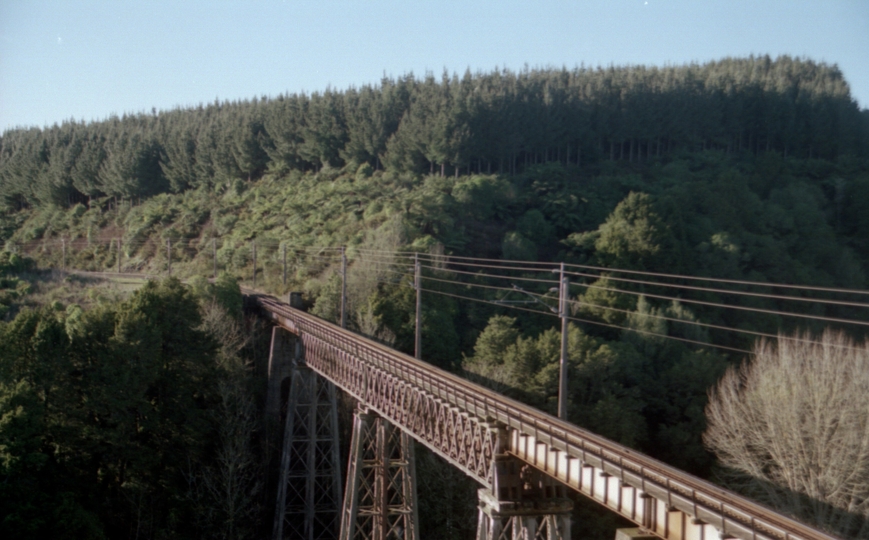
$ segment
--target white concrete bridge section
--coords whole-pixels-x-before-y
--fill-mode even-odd
[[[500,495],[498,485],[504,482],[496,464],[507,456],[540,472],[553,486],[560,485],[575,490],[638,525],[637,538],[650,534],[668,540],[705,540],[739,538],[746,540],[830,540],[834,537],[779,514],[749,500],[540,411],[288,306],[273,297],[252,294],[250,300],[259,306],[264,316],[298,337],[304,348],[305,365],[354,397],[369,410],[381,416],[482,484],[480,507],[490,509],[510,501]],[[558,506],[558,493],[540,493]],[[563,525],[549,527],[560,537],[564,531]],[[554,509],[546,515],[561,514],[564,509]],[[501,525],[490,525],[488,537]],[[493,538],[510,537],[500,533]]]

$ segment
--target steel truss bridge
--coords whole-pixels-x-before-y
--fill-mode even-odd
[[[399,539],[418,540],[413,438],[479,483],[478,540],[569,540],[572,503],[565,490],[574,490],[636,524],[636,528],[617,531],[616,538],[661,538],[669,540],[704,540],[738,538],[746,540],[801,540],[834,538],[744,498],[583,429],[308,314],[270,296],[247,293],[246,304],[274,322],[266,413],[280,414],[280,384],[290,381],[273,538]],[[358,400],[345,493],[342,498],[335,401],[336,386]]]

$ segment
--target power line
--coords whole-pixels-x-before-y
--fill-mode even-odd
[[[559,267],[548,262],[551,266],[545,268],[521,266],[488,265],[481,264],[457,262],[448,257],[443,260],[439,261],[446,265],[463,266],[467,267],[478,268],[494,269],[517,272],[551,272]],[[427,260],[432,261],[432,259]]]
[[[611,276],[603,276],[574,272],[565,272],[566,274],[581,277],[588,277],[644,285],[648,285],[667,288],[673,288],[704,292],[708,292],[773,299],[819,303],[831,305],[856,307],[869,308],[869,304],[814,298],[765,294],[746,291],[719,289],[676,284],[660,282],[653,282],[642,280],[636,280]]]
[[[451,269],[442,269],[424,265],[422,267],[427,269],[470,276],[479,277],[499,279],[532,282],[548,284],[557,284],[558,280],[546,280],[526,277],[518,276],[502,276],[490,274],[486,274],[475,272],[463,271]]]
[[[798,342],[812,343],[816,342],[799,338],[790,338],[767,333],[741,329],[689,320],[673,318],[661,315],[643,314],[645,316],[687,325],[691,325],[738,333],[748,334],[760,337],[785,339]],[[518,290],[515,286],[511,289],[455,281],[428,277],[422,279],[463,286],[506,291]],[[628,310],[572,300],[567,300],[571,305],[585,306],[628,314],[636,313]],[[629,331],[644,332],[639,329],[608,324],[573,317],[573,320],[594,324],[602,325]],[[656,336],[675,339],[691,343],[705,344],[707,343],[678,337],[652,333]],[[547,296],[521,290],[521,292],[538,299],[545,299]],[[740,349],[712,344],[706,345],[713,346],[739,352],[749,352]],[[506,304],[501,301],[487,302],[506,307],[515,307]],[[781,315],[799,315],[782,312]],[[861,324],[856,321],[848,321],[857,324]],[[607,289],[617,291],[619,289]],[[470,300],[470,297],[462,297]],[[680,300],[674,298],[670,300]],[[639,295],[641,293],[632,293]]]
[[[603,272],[613,272],[669,278],[706,281],[753,286],[787,288],[849,294],[862,294],[869,295],[869,291],[827,287],[786,284],[779,284],[768,282],[761,282],[697,276],[690,276],[675,274],[602,267],[569,263],[564,264],[568,267],[595,270]],[[446,256],[451,260],[461,260],[480,261],[496,263],[535,264],[546,265],[550,268],[557,268],[559,263],[522,261],[454,256]]]
[[[444,296],[467,300],[501,307],[505,307],[504,304],[497,303],[496,301],[492,301],[476,298],[430,289],[422,288],[423,292],[427,292]],[[550,316],[554,316],[554,314],[548,311],[536,310],[514,306],[505,306],[509,308],[537,314],[541,314]]]
[[[635,314],[641,316],[683,324],[691,325],[737,333],[752,335],[758,337],[762,337],[774,339],[778,339],[810,344],[821,344],[816,341],[790,337],[767,333],[730,327],[707,323],[648,313],[639,313],[624,309],[594,304],[571,300],[567,300],[570,304],[578,306],[585,306],[630,315]],[[631,327],[619,327],[629,331],[640,331]],[[841,347],[850,350],[863,350],[850,347]]]
[[[648,293],[642,293],[638,292],[584,284],[576,284],[584,287],[597,289],[607,291],[646,297],[700,305],[759,313],[800,318],[865,326],[869,326],[869,322],[821,316],[778,311],[759,308],[754,308],[743,306],[723,304],[685,298],[678,298]]]
[[[449,255],[442,256],[454,262],[466,260],[469,261],[479,261],[497,263],[503,263],[509,265],[530,265],[528,264],[543,266],[546,268],[538,268],[534,270],[543,270],[557,267],[559,263],[555,263],[544,261],[511,260],[503,259],[478,258],[472,257]],[[420,256],[433,257],[437,257],[434,255],[426,253],[421,253]],[[464,263],[456,263],[460,265]]]
[[[869,325],[869,323],[854,320],[786,312],[741,306],[714,303],[695,300],[663,296],[623,290],[579,283],[571,283],[573,285],[639,296],[643,296],[679,302],[692,303],[728,309],[733,309],[751,311],[782,316],[788,316],[848,324]],[[429,277],[423,277],[426,279],[470,287],[497,288],[478,284],[441,279],[436,279]],[[714,327],[705,323],[690,322],[679,318],[678,322],[686,324],[693,324]],[[604,309],[611,309],[631,313],[626,310],[619,310],[605,306],[597,306],[593,304],[585,303],[587,305]],[[717,328],[737,332],[740,330],[727,327],[719,326]],[[541,298],[546,296],[524,291],[523,293]],[[493,276],[502,279],[513,279],[500,276]],[[768,334],[762,334],[768,337],[776,337]],[[503,288],[500,290],[512,290]],[[576,304],[576,300],[570,302]]]
[[[574,317],[568,317],[569,320],[617,329],[630,331],[662,338],[685,342],[707,347],[711,347],[740,353],[751,354],[751,351],[747,350],[705,342],[663,334],[633,328],[625,327],[597,321],[582,319]]]
[[[552,272],[557,268],[553,263],[507,260],[454,256],[443,256],[424,253],[417,255],[432,263],[513,272]],[[676,288],[701,292],[742,295],[780,300],[807,301],[822,304],[856,307],[869,307],[869,304],[822,299],[815,299],[701,287],[630,279],[616,276],[605,276],[575,272],[566,273],[581,277],[602,278],[645,285]],[[669,274],[571,264],[567,264],[568,267],[608,272],[682,279],[698,280],[752,286],[792,288],[798,290],[820,291],[841,294],[869,294],[869,291],[858,291],[826,287],[800,286]],[[780,316],[810,319],[847,324],[869,325],[865,322],[846,319],[786,312],[681,298],[646,293],[646,297],[721,308],[748,311]],[[280,246],[302,253],[303,257],[326,264],[337,262],[337,252],[342,248],[327,246],[297,246],[282,243],[277,240],[267,240],[258,242]],[[368,260],[372,264],[395,265],[394,259],[407,260],[415,254],[405,252],[356,248],[360,256],[357,260],[366,261],[366,254],[374,255],[378,260]],[[426,269],[471,276],[482,279],[491,279],[534,282],[552,284],[556,281],[520,276],[507,276],[443,268],[426,265]],[[89,247],[107,246],[111,250],[114,240],[90,241],[81,238],[69,241],[69,248],[87,242]],[[576,285],[626,294],[640,295],[641,293],[578,283],[572,283]],[[52,244],[56,245],[64,241],[29,241],[18,245],[45,247]],[[160,244],[152,241],[123,242],[127,248]],[[175,242],[186,247],[196,248],[197,239],[188,239],[187,242]],[[464,286],[475,286],[471,283],[453,281]],[[200,253],[207,247],[199,243]],[[231,242],[243,246],[245,242]],[[496,263],[483,265],[479,262]],[[382,260],[385,255],[388,259]]]
[[[629,273],[627,274],[643,275],[666,278],[705,281],[763,287],[790,288],[800,290],[805,290],[829,292],[845,294],[854,294],[869,295],[869,291],[865,290],[857,290],[815,286],[796,285],[788,284],[780,284],[769,282],[759,282],[718,278],[661,273],[613,268],[598,267],[585,265],[566,263],[566,266],[604,272]]]
[[[712,348],[716,348],[729,351],[747,354],[752,354],[748,350],[731,347],[673,336],[651,332],[640,329],[629,328],[597,321],[583,319],[575,317],[568,317],[569,320],[579,322],[622,330],[632,331],[657,337],[679,341]],[[496,302],[484,300],[476,298],[423,288],[422,290],[425,292],[486,304],[504,307],[504,305]],[[507,308],[538,314],[553,316],[558,316],[551,312],[541,311],[515,306],[506,306]]]
[[[480,288],[488,290],[494,290],[512,292],[514,292],[519,288],[515,287],[510,288],[506,287],[501,287],[479,284],[460,282],[451,280],[441,279],[422,275],[421,279],[428,281],[432,281],[437,282],[462,286],[470,288]],[[523,293],[542,298],[544,297],[540,295],[534,295],[526,291],[522,290]]]

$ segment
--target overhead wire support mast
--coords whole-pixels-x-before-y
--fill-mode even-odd
[[[559,314],[562,324],[561,347],[559,381],[558,408],[558,418],[567,421],[567,389],[568,367],[568,338],[569,328],[568,311],[569,303],[568,299],[569,287],[569,279],[565,274],[565,266],[562,262],[559,269],[560,278],[559,283]]]
[[[421,267],[418,255],[415,255],[414,260],[414,286],[416,290],[416,301],[415,324],[415,358],[421,359],[421,297],[422,293],[421,280]]]
[[[346,248],[342,246],[341,248],[342,280],[341,305],[341,328],[347,329],[347,263]]]
[[[505,305],[522,303],[527,304],[539,303],[545,306],[553,313],[557,314],[561,319],[562,324],[561,333],[561,343],[559,371],[558,418],[567,421],[567,387],[568,375],[567,371],[569,358],[568,350],[569,324],[569,281],[564,272],[563,262],[558,269],[552,271],[560,273],[559,287],[550,289],[550,291],[557,291],[559,295],[558,309],[557,310],[546,304],[530,293],[513,284],[513,289],[530,297],[532,300],[522,301],[512,301],[502,300],[494,303]]]

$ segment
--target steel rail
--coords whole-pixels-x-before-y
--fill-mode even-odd
[[[615,511],[662,538],[702,538],[711,525],[721,538],[742,538],[748,540],[831,540],[835,538],[729,491],[462,378],[288,306],[275,298],[245,291],[268,316],[303,340],[307,365],[390,420],[481,483],[491,488],[491,461],[496,450],[485,434],[500,431],[507,434],[506,452]],[[651,497],[657,502],[648,508],[641,506]]]

